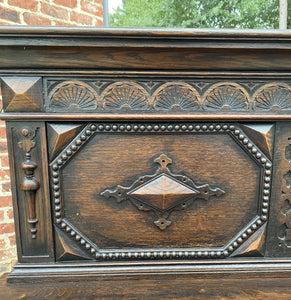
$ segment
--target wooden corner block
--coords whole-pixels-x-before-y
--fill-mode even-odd
[[[41,77],[1,77],[1,83],[3,102],[3,110],[6,112],[40,112],[44,110],[43,98],[42,93],[42,81]]]
[[[56,255],[56,259],[59,261],[83,260],[92,260],[92,257],[91,257],[81,249],[77,246],[74,243],[70,238],[65,235],[66,234],[56,227],[55,228],[56,233],[55,231]]]
[[[232,253],[231,257],[242,256],[247,256],[245,257],[252,256],[259,256],[263,257],[264,255],[265,244],[266,232],[266,222],[262,227],[257,230],[249,239],[236,250]]]

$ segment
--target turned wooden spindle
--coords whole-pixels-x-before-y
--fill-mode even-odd
[[[26,161],[21,164],[21,168],[24,170],[25,176],[20,186],[21,190],[25,192],[26,201],[28,206],[28,211],[29,215],[28,222],[30,224],[30,228],[31,234],[33,239],[36,239],[36,233],[37,231],[36,226],[36,222],[37,224],[38,220],[36,217],[36,193],[40,186],[40,184],[38,180],[34,177],[34,172],[37,167],[35,163],[31,161],[31,157],[30,153],[26,153]]]

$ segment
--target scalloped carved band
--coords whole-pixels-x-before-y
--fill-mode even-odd
[[[184,82],[180,81],[166,82],[155,82],[151,81],[147,82],[123,81],[114,82],[104,81],[86,81],[70,80],[72,81],[53,82],[49,82],[48,94],[46,107],[48,111],[66,111],[70,112],[79,111],[120,111],[124,112],[129,111],[207,111],[262,112],[270,111],[274,113],[282,111],[291,110],[291,86],[283,82],[275,82],[264,84],[260,82],[256,83],[238,83],[225,81],[213,84],[208,82]]]

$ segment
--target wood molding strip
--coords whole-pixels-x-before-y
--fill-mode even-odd
[[[117,122],[126,120],[130,121],[137,120],[145,121],[146,120],[159,120],[163,121],[167,120],[172,121],[190,121],[203,120],[212,122],[217,121],[232,121],[237,120],[248,121],[286,121],[291,120],[291,114],[271,114],[265,113],[259,114],[241,113],[232,114],[234,113],[215,114],[217,113],[209,114],[202,113],[188,114],[158,114],[154,113],[150,114],[127,113],[129,114],[97,113],[24,113],[1,113],[0,118],[3,120],[22,120],[26,119],[31,120],[40,120],[44,121],[61,120],[67,121],[70,120],[100,120],[104,121],[108,120],[112,121],[113,120]]]

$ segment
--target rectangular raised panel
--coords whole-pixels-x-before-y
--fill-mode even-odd
[[[223,258],[240,255],[242,248],[244,256],[264,256],[263,244],[249,251],[245,251],[246,246],[262,238],[267,220],[270,189],[271,167],[270,154],[263,139],[257,146],[242,129],[248,130],[253,137],[262,135],[255,126],[249,125],[210,123],[143,123],[119,124],[109,123],[87,123],[80,133],[76,135],[50,163],[55,222],[56,226],[68,235],[72,244],[90,252],[92,259],[152,259],[156,256],[168,256],[169,260],[177,257],[193,259],[201,257],[208,258]],[[65,126],[49,123],[49,128]],[[259,128],[270,129],[273,125],[266,125]],[[73,125],[68,125],[67,134],[69,129]]]

